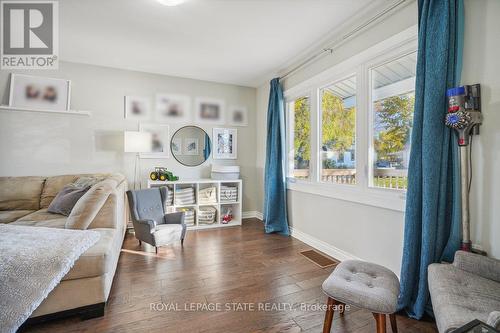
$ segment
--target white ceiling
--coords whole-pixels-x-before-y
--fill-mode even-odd
[[[149,72],[247,86],[257,86],[307,48],[347,22],[349,18],[374,2],[369,0],[191,0],[176,7],[163,6],[155,0],[61,0],[60,5],[60,55],[62,60]]]

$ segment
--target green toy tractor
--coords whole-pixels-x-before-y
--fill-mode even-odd
[[[158,180],[163,181],[174,181],[179,180],[179,176],[174,176],[172,172],[168,171],[167,168],[159,167],[155,167],[155,171],[151,172],[150,175],[150,179],[154,181]]]

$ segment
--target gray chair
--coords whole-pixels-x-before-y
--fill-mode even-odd
[[[139,245],[143,241],[155,247],[156,254],[158,251],[158,247],[180,240],[182,246],[186,232],[186,226],[184,222],[184,212],[179,212],[166,214],[164,210],[164,206],[168,193],[168,187],[155,188],[133,191],[126,191],[127,195],[133,224],[135,232],[135,236],[139,241]]]

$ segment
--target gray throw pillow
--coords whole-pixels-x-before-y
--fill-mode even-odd
[[[47,211],[51,213],[61,214],[67,216],[69,216],[73,208],[78,201],[90,188],[89,186],[82,188],[76,188],[71,184],[63,187],[63,188],[56,196],[50,204]]]

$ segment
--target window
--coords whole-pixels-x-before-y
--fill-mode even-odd
[[[416,25],[377,44],[294,86],[288,88],[285,92],[287,125],[288,173],[287,189],[401,211],[405,208],[405,191],[407,187],[407,177],[413,116],[417,42],[418,32]]]
[[[287,106],[290,128],[290,130],[288,138],[289,142],[288,146],[290,150],[289,153],[290,158],[289,161],[289,177],[306,180],[310,178],[311,141],[311,115],[310,100],[308,96],[303,96],[290,101]]]
[[[415,97],[414,93],[416,66],[416,51],[381,65],[370,69],[371,85],[372,131],[373,135],[371,144],[373,154],[372,158],[371,179],[370,186],[394,189],[407,189],[407,176],[410,148],[410,141]]]
[[[320,93],[321,99],[321,125],[320,152],[321,162],[320,167],[321,171],[320,176],[320,180],[324,182],[348,184],[356,184],[356,169],[355,154],[356,156],[355,137],[356,107],[356,77],[353,76],[321,89]]]

